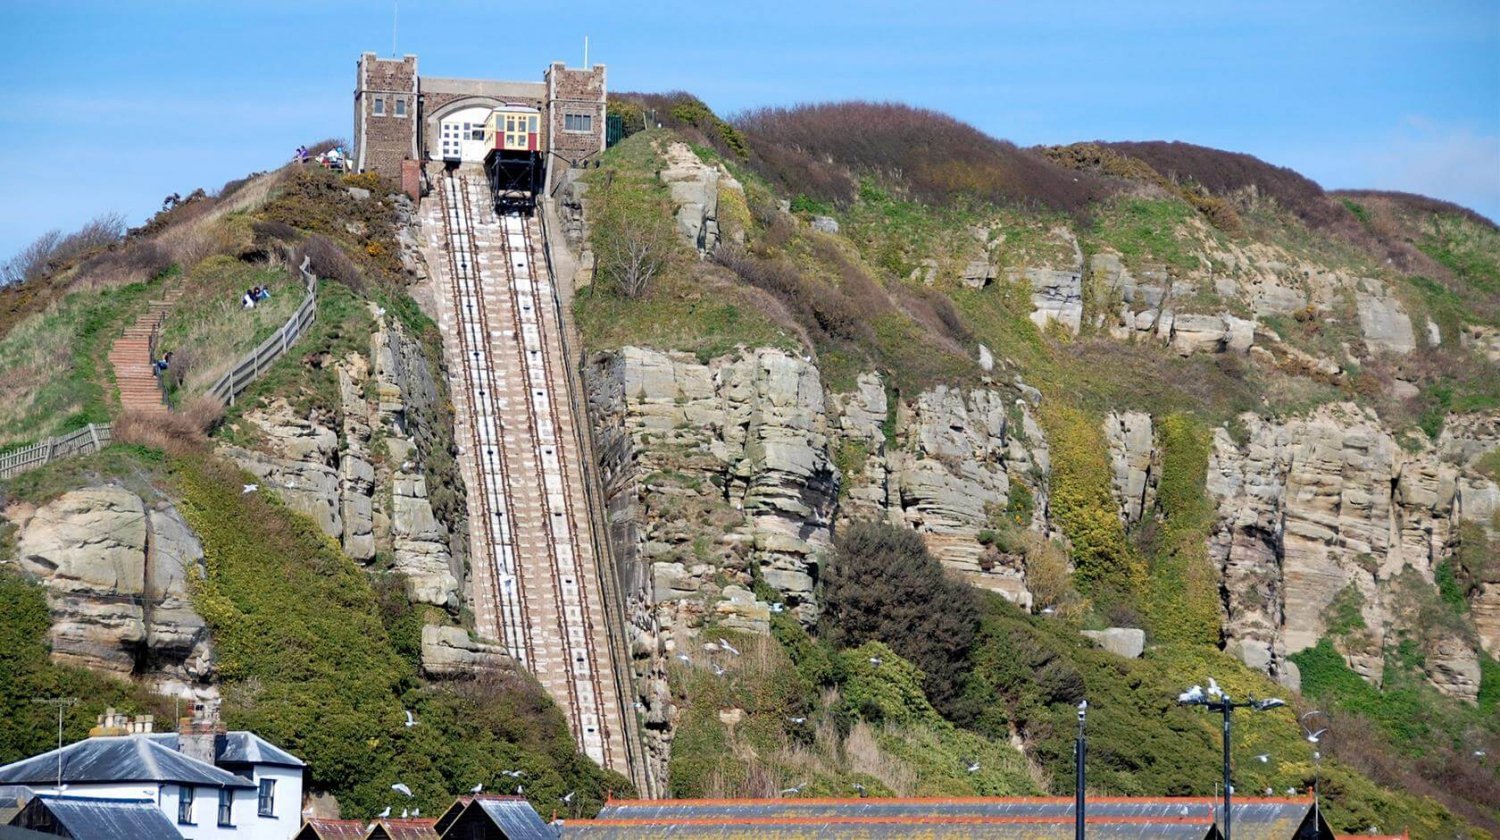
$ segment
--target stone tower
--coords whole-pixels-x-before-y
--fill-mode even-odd
[[[545,73],[548,157],[547,191],[569,167],[585,164],[605,149],[606,71],[605,65],[596,65],[583,69],[570,69],[562,62],[553,62]]]
[[[409,54],[400,59],[380,59],[374,52],[365,52],[358,60],[354,107],[353,167],[355,171],[372,171],[399,182],[402,178],[402,161],[418,158],[418,57]]]

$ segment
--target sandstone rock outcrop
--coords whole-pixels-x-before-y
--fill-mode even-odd
[[[201,571],[203,554],[200,544],[175,509],[164,503],[147,503],[131,491],[113,485],[72,490],[39,507],[11,504],[4,513],[17,529],[16,551],[21,570],[45,583],[52,620],[50,635],[54,660],[123,675],[136,675],[163,689],[206,680],[212,671],[210,643],[206,625],[192,608],[188,578]]]
[[[427,676],[438,679],[451,679],[470,678],[487,672],[516,670],[516,664],[502,646],[475,641],[462,627],[427,624],[422,629],[420,654],[422,671]]]
[[[701,255],[712,253],[720,241],[719,210],[720,189],[744,190],[736,180],[721,168],[704,162],[683,142],[670,143],[664,153],[666,165],[658,175],[668,187],[672,201],[676,208],[675,217],[679,232]],[[837,232],[837,223],[827,219],[834,224],[832,232]]]

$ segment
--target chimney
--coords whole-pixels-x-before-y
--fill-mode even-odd
[[[120,736],[134,734],[150,734],[154,727],[154,719],[152,715],[143,715],[136,717],[118,713],[114,707],[108,707],[104,713],[96,717],[96,726],[89,730],[89,737]]]
[[[192,704],[192,716],[179,722],[179,751],[188,756],[212,765],[216,763],[216,747],[217,737],[225,731],[219,720],[217,702],[213,701],[198,700]]]

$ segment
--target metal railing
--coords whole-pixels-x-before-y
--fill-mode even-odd
[[[91,424],[86,427],[64,435],[51,437],[36,444],[0,456],[0,478],[7,478],[45,465],[59,458],[96,452],[108,445],[112,440],[112,427],[108,424]]]
[[[317,278],[308,270],[310,259],[305,257],[299,269],[307,286],[307,293],[301,305],[281,327],[241,360],[208,389],[207,393],[215,397],[226,405],[233,405],[236,398],[268,368],[272,362],[286,352],[315,319]]]

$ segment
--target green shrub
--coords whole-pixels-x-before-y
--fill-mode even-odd
[[[921,537],[912,530],[882,524],[854,523],[839,533],[824,573],[821,635],[837,647],[852,647],[875,641],[886,643],[925,674],[925,690],[939,709],[951,710],[961,693],[966,657],[978,630],[978,613],[971,588],[947,578],[940,563],[929,555]]]
[[[1210,449],[1210,435],[1201,423],[1181,414],[1162,419],[1159,428],[1162,462],[1157,498],[1160,520],[1150,572],[1147,616],[1156,641],[1216,645],[1220,638],[1220,608],[1217,577],[1207,558],[1207,543],[1216,518],[1216,510],[1206,494],[1205,480]]]
[[[1078,409],[1056,403],[1044,403],[1041,414],[1051,448],[1052,468],[1051,513],[1072,545],[1070,551],[1075,568],[1075,580],[1082,591],[1092,594],[1109,592],[1128,599],[1140,590],[1143,574],[1140,563],[1131,550],[1118,514],[1111,483],[1112,470],[1108,460],[1108,451],[1100,425],[1095,418]]]

